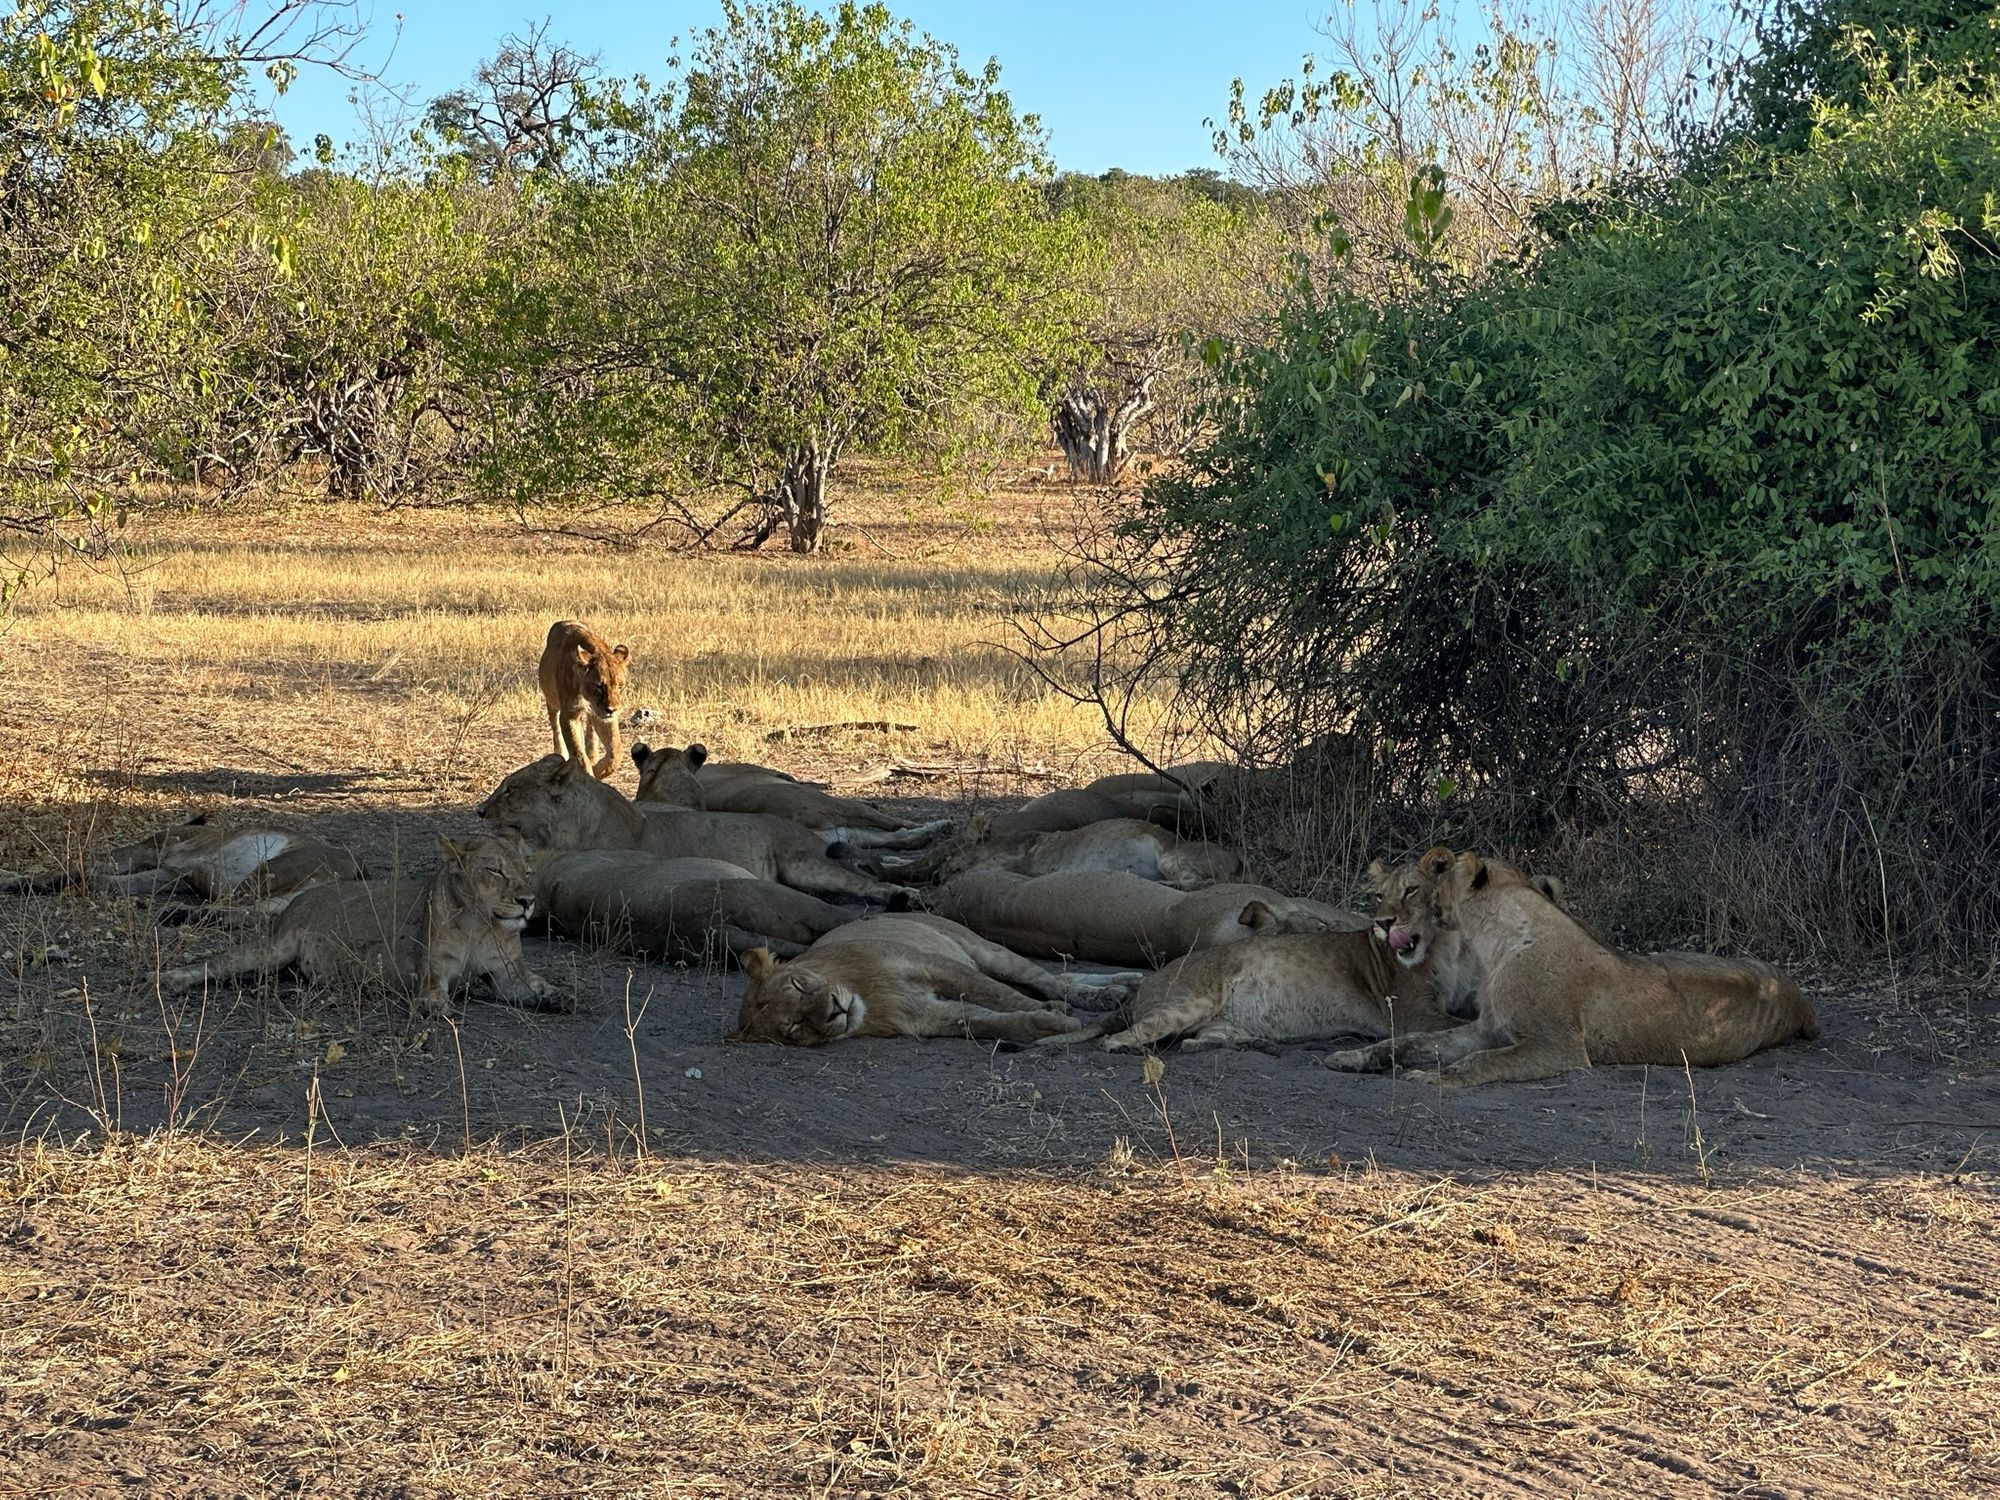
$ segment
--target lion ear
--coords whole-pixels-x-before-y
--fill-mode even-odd
[[[581,767],[581,762],[565,759],[556,767],[550,777],[549,784],[555,787],[561,787],[572,781]]]
[[[1366,873],[1370,880],[1379,883],[1385,879],[1390,871],[1380,858],[1371,861]]]
[[[1262,931],[1277,925],[1278,917],[1269,905],[1260,898],[1251,901],[1243,908],[1238,917],[1239,924],[1253,931]]]
[[[1468,892],[1482,890],[1490,881],[1490,871],[1481,857],[1473,851],[1467,851],[1457,857],[1454,867],[1455,874],[1460,887]]]
[[[972,814],[968,820],[965,831],[966,837],[973,842],[985,841],[990,832],[990,815],[983,810]]]
[[[630,748],[629,754],[636,768],[643,772],[646,762],[653,752],[647,743],[641,741],[633,744]]]
[[[1540,875],[1532,878],[1532,885],[1552,903],[1560,908],[1566,891],[1566,883],[1558,876]]]
[[[441,834],[436,840],[437,851],[448,860],[455,862],[462,860],[466,852],[466,845],[460,841]]]
[[[632,654],[628,645],[620,643],[612,648],[611,655],[622,662],[629,662]]]
[[[1419,859],[1419,869],[1427,878],[1434,879],[1440,878],[1452,869],[1456,857],[1448,847],[1440,845],[1430,849]]]
[[[694,742],[688,746],[685,753],[687,761],[691,768],[698,769],[708,760],[708,754],[705,745],[699,742]]]
[[[739,963],[743,971],[753,983],[768,977],[778,966],[778,961],[769,948],[759,947],[750,950],[739,956]]]
[[[588,646],[578,642],[574,647],[578,663],[587,667],[593,661],[593,654]]]

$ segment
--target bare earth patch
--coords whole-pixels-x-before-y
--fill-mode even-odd
[[[975,1043],[853,1043],[814,1054],[720,1044],[743,982],[531,941],[530,962],[579,996],[572,1018],[474,1004],[453,1027],[280,983],[163,1004],[149,981],[159,964],[224,942],[216,930],[158,928],[134,905],[75,892],[0,906],[0,1494],[910,1494],[914,1495],[1985,1494],[2000,1487],[2000,1010],[1991,987],[1903,958],[1893,972],[1807,975],[1825,1036],[1716,1071],[1612,1070],[1466,1093],[1326,1072],[1315,1050],[1167,1056],[1163,1075],[1090,1051],[1003,1053]],[[1031,546],[956,558],[945,582],[865,554],[823,563],[562,552],[584,582],[543,566],[547,540],[447,537],[464,519],[412,515],[377,537],[352,516],[217,539],[161,532],[142,600],[107,578],[38,599],[0,644],[0,673],[27,693],[0,713],[19,756],[0,768],[0,866],[30,865],[198,808],[246,802],[349,838],[371,862],[421,865],[503,771],[545,750],[532,661],[548,619],[580,612],[640,646],[638,701],[660,708],[664,732],[928,807],[1087,771],[1102,751],[1089,718],[1040,693],[999,650],[1006,601],[1048,564]],[[767,737],[775,729],[877,719],[921,727]],[[265,655],[232,655],[231,618]],[[759,597],[783,605],[747,640]],[[923,545],[885,522],[883,547]]]

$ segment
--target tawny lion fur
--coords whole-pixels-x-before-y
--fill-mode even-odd
[[[704,745],[653,748],[642,742],[633,745],[630,754],[640,774],[635,800],[639,804],[784,817],[820,834],[827,840],[857,848],[911,849],[921,847],[952,826],[947,819],[917,825],[862,800],[833,796],[824,790],[764,774],[759,767],[738,773],[721,770],[707,762]]]
[[[821,938],[801,956],[783,963],[763,950],[746,953],[742,963],[749,980],[733,1039],[809,1047],[854,1037],[965,1037],[1029,1042],[1075,1029],[1078,1023],[1059,1007],[1073,1000],[1100,1006],[1107,986],[1123,987],[1131,975],[1091,980],[1053,974],[953,922],[932,915],[881,915],[846,925]]]
[[[1438,1005],[1427,969],[1396,964],[1383,938],[1375,931],[1266,933],[1278,920],[1261,901],[1252,901],[1237,919],[1253,936],[1182,957],[1144,980],[1132,998],[1111,1017],[1050,1042],[1061,1044],[1101,1038],[1104,1051],[1136,1051],[1182,1037],[1185,1050],[1306,1041],[1344,1036],[1385,1037],[1415,1031],[1435,1030],[1451,1024]]]
[[[551,625],[538,666],[537,677],[546,705],[556,754],[586,765],[597,778],[608,778],[615,770],[618,747],[617,714],[622,705],[627,671],[633,653],[626,644],[612,645],[582,622],[564,620]]]
[[[1438,849],[1426,854],[1419,866],[1444,869],[1429,882],[1429,923],[1460,934],[1468,959],[1480,971],[1479,1019],[1447,1031],[1396,1038],[1328,1057],[1328,1066],[1347,1071],[1399,1066],[1437,1069],[1438,1082],[1459,1086],[1541,1078],[1592,1065],[1712,1066],[1739,1060],[1763,1048],[1819,1035],[1814,1009],[1792,981],[1765,962],[1688,953],[1624,954],[1596,939],[1519,869],[1478,855]]]
[[[479,835],[466,840],[438,839],[440,866],[430,879],[359,881],[317,886],[300,894],[276,919],[268,937],[162,975],[162,989],[176,993],[211,981],[247,973],[268,974],[293,966],[313,980],[344,988],[385,989],[406,998],[419,1014],[442,1015],[456,986],[483,978],[501,1001],[557,1008],[557,991],[525,965],[519,936],[533,908],[528,868],[517,840]]]
[[[1194,951],[1240,940],[1253,932],[1239,919],[1251,901],[1262,901],[1284,931],[1336,931],[1366,928],[1368,920],[1316,901],[1290,897],[1261,886],[1229,883],[1187,893],[1126,874],[1088,873],[1028,877],[981,867],[958,876],[938,892],[935,910],[1020,953],[1051,958],[1065,957],[1101,963],[1153,967]]]

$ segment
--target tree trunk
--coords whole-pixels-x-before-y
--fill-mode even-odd
[[[1119,479],[1129,457],[1128,440],[1133,425],[1153,408],[1150,376],[1132,390],[1123,393],[1073,385],[1064,392],[1053,417],[1054,436],[1068,461],[1072,482],[1082,479],[1107,485]]]
[[[792,456],[777,497],[787,526],[791,551],[802,554],[816,553],[821,548],[827,516],[825,492],[828,466],[817,453],[809,450]]]

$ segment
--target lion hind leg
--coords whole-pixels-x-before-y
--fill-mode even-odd
[[[925,848],[954,825],[947,819],[911,826],[886,814],[877,814],[883,821],[844,821],[841,826],[823,831],[830,842],[841,842],[857,849],[906,851]],[[852,810],[843,809],[843,818],[852,817]]]
[[[1109,1002],[1116,1004],[1121,986],[1128,986],[1133,976],[1124,974],[1085,977],[1054,973],[992,940],[969,935],[958,940],[977,970],[983,975],[1053,1003],[1082,1005],[1089,1010],[1107,1009],[1106,989],[1113,991]]]
[[[252,973],[273,973],[298,963],[301,956],[301,946],[297,934],[280,934],[265,940],[241,945],[201,962],[164,971],[160,978],[161,990],[175,992],[196,988],[205,983]]]
[[[1412,1033],[1388,1038],[1363,1048],[1331,1053],[1325,1058],[1325,1066],[1338,1071],[1379,1072],[1394,1067],[1448,1066],[1466,1055],[1492,1045],[1499,1040],[1481,1023],[1475,1022],[1445,1031]]]
[[[1009,1012],[1043,1011],[1050,1007],[1040,998],[975,969],[952,964],[936,966],[926,973],[925,980],[939,996],[953,996],[962,1001],[987,1010]]]
[[[1450,1086],[1475,1086],[1488,1083],[1542,1079],[1591,1065],[1581,1035],[1556,1038],[1532,1038],[1508,1045],[1478,1050],[1441,1068],[1437,1081]]]
[[[911,1008],[916,1035],[926,1037],[955,1037],[1032,1043],[1079,1029],[1079,1023],[1067,1014],[1035,1007],[998,1009],[936,995]]]
[[[880,881],[821,856],[807,858],[787,857],[780,854],[777,873],[781,882],[795,889],[816,893],[845,894],[884,904],[913,901],[917,893],[909,887]]]

